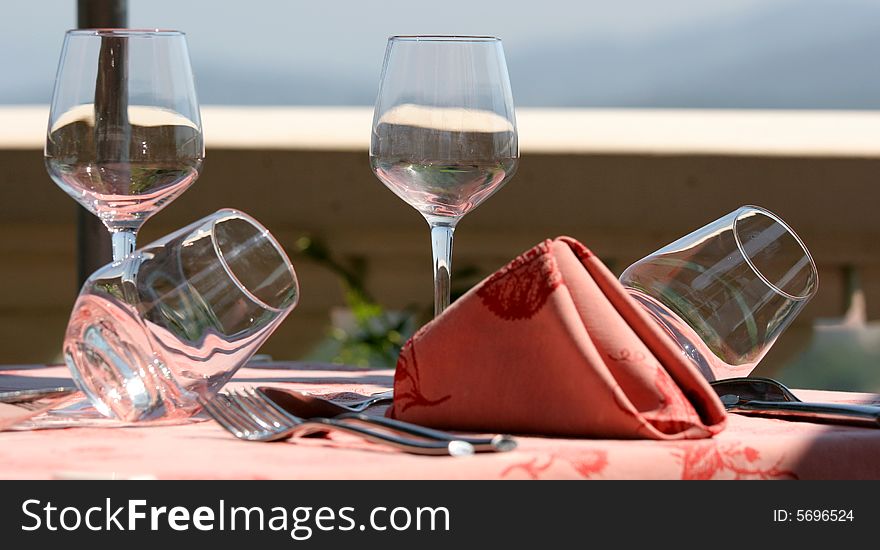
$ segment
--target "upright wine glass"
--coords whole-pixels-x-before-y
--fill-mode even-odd
[[[472,36],[394,36],[388,42],[372,128],[370,159],[373,172],[389,189],[420,212],[430,224],[434,259],[435,316],[440,314],[450,303],[450,274],[453,231],[460,219],[494,193],[511,178],[517,167],[519,152],[513,100],[501,40],[494,37]]]
[[[100,219],[112,234],[113,260],[119,262],[134,251],[137,232],[144,221],[189,187],[198,176],[204,157],[202,128],[185,36],[182,32],[165,30],[88,29],[67,31],[65,38],[54,88],[45,149],[45,160],[48,172],[57,185]]]

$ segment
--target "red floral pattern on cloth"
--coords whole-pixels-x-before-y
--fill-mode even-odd
[[[879,429],[787,421],[730,414],[727,428],[710,440],[675,441],[563,438],[518,436],[518,449],[507,453],[488,453],[469,458],[413,456],[352,437],[335,437],[331,439],[297,438],[271,445],[243,444],[211,420],[185,424],[120,428],[97,427],[0,432],[0,478],[35,479],[157,478],[164,479],[527,479],[678,479],[723,478],[880,479],[880,435]],[[366,396],[392,387],[393,370],[365,370],[359,367],[298,362],[256,364],[242,368],[229,384],[229,389],[267,384],[317,395],[356,392]],[[11,388],[50,387],[71,383],[65,366],[42,368],[0,369],[0,385]],[[880,403],[878,395],[795,389],[796,395],[807,402]],[[419,347],[420,375],[427,377],[424,349]],[[368,414],[380,414],[379,406]]]
[[[485,306],[500,318],[506,320],[519,320],[530,319],[543,307],[551,293],[564,282],[552,256],[548,254],[551,241],[547,240],[524,253],[488,278],[476,291]]]
[[[634,353],[627,349],[621,349],[621,350],[614,352],[608,354],[608,358],[614,361],[619,362],[627,361],[640,362],[645,360],[646,358],[644,354],[640,352],[636,352]]]
[[[535,480],[543,479],[553,468],[566,467],[572,469],[581,479],[587,479],[601,477],[601,474],[609,464],[607,452],[603,450],[589,450],[573,456],[562,456],[555,454],[551,454],[543,456],[534,456],[525,461],[514,464],[501,471],[500,478],[506,478],[525,477]]]
[[[558,239],[564,240],[569,247],[582,263],[594,257],[593,252],[580,242],[574,239],[567,237],[561,237]]]
[[[420,384],[418,363],[416,355],[414,340],[409,340],[400,353],[394,379],[395,391],[394,395],[395,407],[390,409],[392,416],[394,410],[402,413],[411,407],[422,406],[432,406],[441,404],[450,399],[451,395],[443,395],[437,398],[428,398],[423,394]]]
[[[677,433],[682,431],[699,420],[695,411],[685,396],[679,389],[674,381],[660,365],[655,366],[654,383],[661,400],[661,407],[644,414],[654,427],[664,433]]]
[[[792,471],[780,468],[780,464],[785,458],[779,458],[769,464],[761,460],[761,453],[753,447],[737,443],[717,444],[713,442],[702,442],[683,447],[673,454],[681,460],[682,466],[681,479],[688,480],[735,479],[798,479],[797,475]]]
[[[662,333],[626,292],[614,276],[586,247],[568,237],[543,241],[485,279],[412,337],[399,356],[395,388],[395,401],[388,413],[391,417],[437,428],[550,435],[666,439],[695,439],[709,437],[723,429],[726,416],[717,396],[668,336]]]
[[[625,348],[605,354],[611,362],[620,364],[621,366],[635,364],[641,367],[647,357],[640,352],[633,352],[628,349]],[[626,391],[615,391],[613,394],[616,407],[625,414],[632,410],[633,404],[629,398]],[[637,433],[642,437],[647,438],[651,438],[653,425],[643,424],[637,427]]]

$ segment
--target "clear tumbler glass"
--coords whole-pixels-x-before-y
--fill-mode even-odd
[[[63,354],[75,382],[102,414],[127,421],[191,416],[198,408],[197,397],[211,397],[259,348],[297,303],[299,291],[295,270],[281,246],[261,224],[242,212],[225,208],[140,249],[127,259],[101,268],[86,281],[78,297],[67,328]]]
[[[754,206],[744,206],[645,257],[627,268],[619,279],[633,296],[681,346],[709,380],[748,375],[769,350],[778,337],[817,292],[818,276],[815,264],[804,243],[782,219],[765,209]]]

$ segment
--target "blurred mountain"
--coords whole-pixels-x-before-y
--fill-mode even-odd
[[[778,4],[729,19],[715,19],[643,38],[575,38],[525,47],[507,48],[507,58],[517,105],[554,106],[873,109],[880,106],[880,2],[841,0],[834,2],[796,2]],[[275,72],[239,67],[234,71],[220,64],[199,67],[199,89],[205,103],[284,104],[373,104],[379,71],[371,66],[362,73],[342,76],[324,72],[310,74]]]
[[[611,21],[601,33],[592,25],[589,35],[577,36],[569,32],[552,35],[546,18],[537,23],[545,26],[527,34],[510,27],[511,35],[503,35],[516,103],[521,106],[682,107],[729,108],[880,108],[880,0],[780,0],[754,3],[746,9],[714,12],[709,16],[653,25],[650,31],[634,32],[640,17],[651,17],[638,11]],[[278,104],[371,105],[375,100],[381,63],[382,40],[370,39],[370,48],[358,42],[340,44],[334,51],[320,50],[289,59],[280,43],[268,43],[256,54],[223,42],[222,46],[203,40],[201,49],[192,53],[201,103],[267,105]],[[22,57],[15,69],[17,77],[0,84],[0,103],[47,103],[58,43],[39,43],[39,63]],[[577,7],[579,17],[589,6]]]
[[[644,40],[613,41],[584,39],[508,57],[517,102],[522,105],[756,108],[843,108],[868,109],[880,106],[880,4],[842,0],[837,2],[792,2],[726,20],[715,20]]]

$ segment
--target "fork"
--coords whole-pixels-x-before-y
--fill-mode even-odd
[[[462,441],[431,441],[410,439],[382,431],[376,431],[325,418],[316,418],[304,420],[285,411],[249,387],[240,392],[234,390],[219,394],[210,400],[200,398],[200,403],[208,414],[224,428],[241,440],[266,442],[286,440],[296,435],[307,435],[315,432],[333,430],[359,436],[368,441],[385,445],[411,454],[430,455],[463,456],[473,454],[474,446]]]

